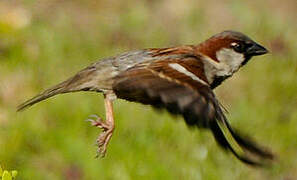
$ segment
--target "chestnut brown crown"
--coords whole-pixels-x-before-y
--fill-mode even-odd
[[[202,43],[198,46],[198,51],[206,55],[207,55],[214,60],[218,62],[219,62],[218,58],[217,58],[216,54],[220,49],[225,48],[233,49],[235,52],[243,54],[246,60],[243,63],[245,64],[251,57],[268,53],[268,50],[261,45],[257,43],[247,36],[242,33],[234,31],[228,30],[227,30],[213,36]]]

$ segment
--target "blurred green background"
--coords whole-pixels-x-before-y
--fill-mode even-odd
[[[297,178],[297,34],[297,7],[296,0],[267,0],[251,1],[229,0],[159,0],[96,0],[0,0],[0,163],[3,168],[19,170],[18,179],[43,179],[47,180],[64,179],[68,180],[83,179],[119,179],[123,180],[136,179],[250,179],[282,179],[289,180]],[[125,51],[153,47],[165,47],[186,44],[196,44],[221,31],[231,29],[243,32],[268,48],[272,52],[267,55],[255,58],[246,66],[216,90],[218,97],[230,112],[228,117],[233,126],[250,135],[260,143],[272,149],[278,156],[277,162],[269,168],[253,168],[242,163],[229,153],[224,152],[218,146],[209,132],[196,129],[192,130],[187,127],[181,118],[175,118],[164,112],[157,112],[148,106],[117,100],[115,104],[116,130],[109,146],[105,159],[95,159],[96,150],[95,141],[100,131],[84,121],[91,114],[104,115],[103,99],[101,94],[84,92],[61,95],[39,104],[21,113],[16,113],[16,106],[20,103],[43,90],[67,78],[91,63],[102,58],[115,55]]]

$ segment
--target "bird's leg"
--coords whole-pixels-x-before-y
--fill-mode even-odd
[[[108,94],[104,94],[104,100],[106,115],[106,120],[105,122],[99,117],[95,115],[92,115],[93,118],[97,118],[95,120],[91,119],[88,119],[94,127],[95,126],[101,128],[102,130],[101,134],[98,136],[97,141],[98,148],[96,157],[104,157],[106,152],[107,146],[111,138],[115,127],[114,122],[113,109],[113,105],[112,103],[114,99],[114,94],[110,93]]]

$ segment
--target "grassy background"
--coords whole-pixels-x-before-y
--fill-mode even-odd
[[[284,179],[288,180],[297,178],[297,63],[297,29],[296,16],[297,8],[295,0],[285,0],[281,3],[277,0],[242,1],[238,0],[206,1],[198,0],[148,0],[144,1],[134,0],[100,0],[94,1],[84,0],[1,0],[0,5],[0,163],[4,168],[19,170],[18,179],[124,179],[256,179]],[[269,147],[278,154],[278,160],[272,167],[262,169],[252,168],[241,163],[230,154],[220,150],[209,131],[189,130],[181,118],[175,118],[164,112],[160,114],[148,106],[117,100],[115,104],[116,130],[109,147],[107,157],[103,159],[95,159],[96,148],[94,142],[100,131],[83,121],[91,114],[104,115],[102,95],[93,93],[77,93],[62,95],[42,103],[22,113],[16,113],[15,108],[19,103],[45,89],[67,78],[89,64],[104,57],[112,56],[128,50],[152,47],[162,47],[186,44],[196,44],[214,34],[227,29],[237,30],[247,34],[270,50],[271,54],[255,58],[232,78],[226,81],[216,92],[220,100],[230,111],[228,117],[234,127],[240,128],[244,132],[251,135],[260,143]]]

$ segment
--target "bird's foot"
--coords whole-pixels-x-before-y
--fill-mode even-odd
[[[96,115],[90,115],[88,119],[86,121],[90,122],[92,126],[94,126],[98,127],[103,130],[103,131],[108,129],[109,127],[106,122],[104,122],[102,118]]]
[[[91,125],[94,126],[98,127],[103,130],[102,131],[100,135],[98,137],[96,141],[97,143],[98,148],[96,158],[99,157],[103,158],[105,156],[107,148],[107,146],[112,136],[114,128],[114,126],[103,121],[102,118],[96,115],[91,115],[86,121],[92,122],[91,123]]]

